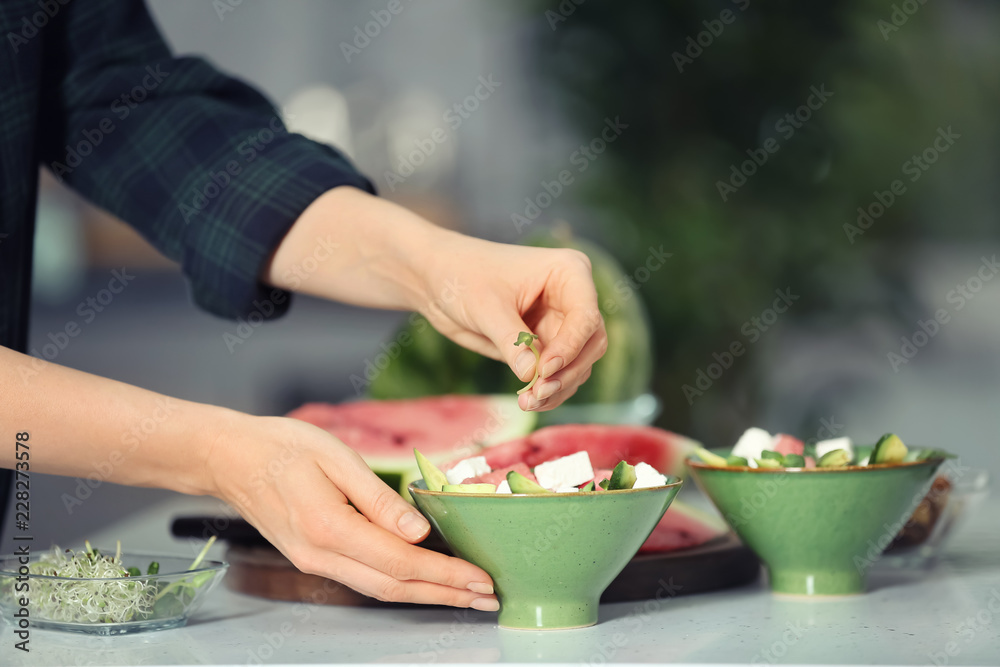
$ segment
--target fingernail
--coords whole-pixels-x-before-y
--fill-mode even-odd
[[[530,411],[535,410],[542,406],[543,401],[530,394],[528,394],[526,410]]]
[[[430,525],[422,515],[415,512],[408,512],[399,519],[397,524],[398,528],[402,534],[411,540],[416,540],[421,538],[430,530]]]
[[[555,357],[546,362],[542,371],[542,377],[548,377],[559,371],[564,366],[564,361],[562,357]]]
[[[561,381],[557,380],[543,382],[536,390],[536,395],[539,400],[545,399],[553,395],[561,389]]]
[[[470,604],[471,608],[486,612],[496,612],[500,608],[499,603],[496,599],[488,598],[477,598]]]
[[[534,354],[528,350],[524,350],[515,358],[515,372],[520,379],[527,380],[530,378],[533,373],[533,369],[535,362]]]
[[[492,585],[478,582],[473,582],[468,585],[467,589],[477,594],[486,595],[490,595],[494,593],[494,589]]]

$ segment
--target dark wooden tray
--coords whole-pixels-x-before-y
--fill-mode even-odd
[[[698,547],[670,552],[641,554],[634,557],[607,589],[601,598],[602,602],[632,601],[705,592],[746,584],[755,580],[760,572],[759,562],[753,553],[730,533]],[[250,525],[238,520],[230,521],[220,537],[229,541],[227,557],[230,567],[225,579],[227,587],[235,591],[268,599],[350,606],[381,606],[386,604],[365,596],[346,586],[325,578],[300,572]],[[171,530],[178,536],[203,536],[204,526],[213,524],[200,517],[176,519]],[[448,553],[447,546],[433,533],[421,546]]]

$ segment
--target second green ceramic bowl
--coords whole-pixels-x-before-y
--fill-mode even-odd
[[[680,488],[681,480],[668,477],[668,485],[634,490],[532,494],[466,494],[428,491],[421,480],[408,486],[418,507],[456,555],[482,568],[492,577],[500,605],[499,626],[520,629],[558,629],[591,626],[597,622],[599,598],[652,532]]]
[[[938,459],[902,464],[804,469],[757,469],[745,467],[713,467],[695,460],[688,461],[694,479],[710,498],[733,529],[764,563],[774,592],[805,595],[843,595],[865,592],[867,570],[897,534],[925,493],[942,461]]]

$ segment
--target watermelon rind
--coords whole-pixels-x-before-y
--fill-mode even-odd
[[[486,395],[490,411],[496,416],[496,427],[491,423],[486,424],[483,429],[470,435],[468,442],[455,449],[427,455],[428,460],[436,464],[444,463],[459,458],[467,458],[476,455],[484,449],[490,446],[525,436],[535,430],[538,420],[538,414],[534,412],[526,412],[520,409],[516,395],[500,395]],[[366,463],[384,483],[398,491],[405,499],[411,499],[407,488],[409,483],[422,478],[415,459],[412,455],[392,457],[379,457],[363,456]]]

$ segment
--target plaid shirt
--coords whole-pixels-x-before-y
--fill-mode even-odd
[[[274,290],[260,284],[258,277],[265,262],[302,211],[324,191],[345,183],[373,192],[372,185],[336,151],[286,131],[274,108],[260,93],[242,82],[223,75],[198,58],[173,58],[141,0],[0,0],[0,235],[0,345],[26,351],[35,206],[40,163],[89,200],[132,225],[165,255],[179,262],[190,281],[195,302],[208,311],[232,319],[255,311],[254,301],[271,298]],[[9,474],[0,470],[0,523],[3,519]],[[289,299],[276,298],[272,318],[287,310]]]
[[[274,107],[259,93],[239,80],[223,75],[199,58],[173,58],[140,0],[0,0],[0,247],[0,345],[25,350],[38,164],[44,165],[71,188],[133,226],[165,255],[179,262],[190,281],[195,303],[209,311],[230,319],[246,315],[273,291],[257,281],[263,265],[301,212],[324,191],[346,183],[373,192],[372,185],[336,151],[286,131]],[[288,307],[284,299],[275,316]]]

